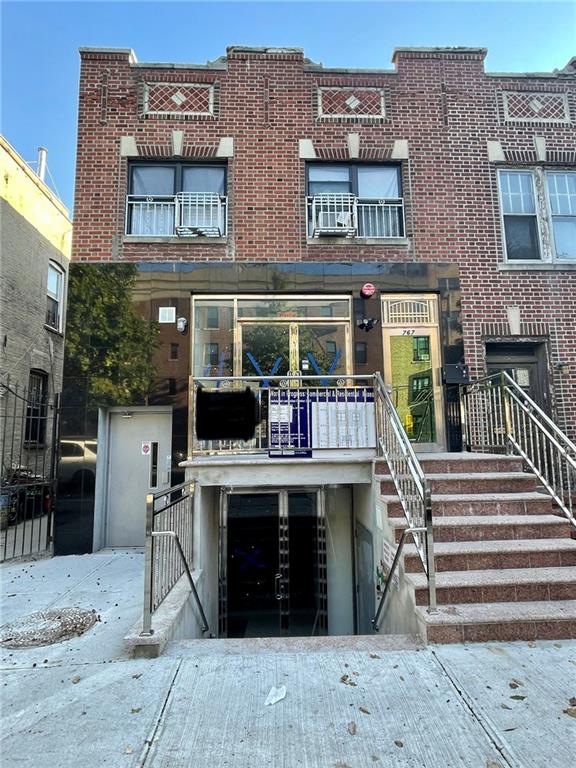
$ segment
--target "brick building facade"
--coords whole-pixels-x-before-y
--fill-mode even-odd
[[[485,49],[396,49],[393,69],[377,71],[327,69],[308,61],[298,49],[253,49],[232,47],[222,59],[203,65],[137,63],[132,50],[82,49],[74,253],[74,261],[171,262],[309,262],[457,264],[462,294],[462,322],[466,361],[474,377],[486,371],[486,346],[523,344],[527,355],[540,360],[543,396],[562,427],[574,437],[576,420],[576,360],[572,341],[576,320],[571,288],[575,278],[573,191],[563,226],[571,230],[572,249],[563,256],[555,252],[549,197],[537,172],[568,174],[574,180],[576,103],[574,62],[552,73],[498,74],[484,72]],[[129,165],[149,162],[220,163],[226,168],[227,232],[225,237],[144,236],[126,234]],[[405,227],[400,237],[312,237],[306,215],[307,171],[313,164],[391,164],[400,170]],[[540,253],[527,259],[506,258],[498,169],[534,173]]]
[[[503,601],[515,585],[499,568],[520,569],[518,545],[544,565],[552,548],[557,566],[572,565],[575,554],[563,540],[539,541],[558,532],[568,536],[569,523],[555,517],[516,457],[463,457],[459,383],[505,371],[512,377],[520,410],[528,393],[573,440],[576,435],[576,310],[571,291],[576,278],[576,60],[554,73],[486,74],[483,48],[396,49],[390,70],[329,69],[305,59],[300,49],[229,48],[224,57],[204,65],[139,63],[131,50],[82,48],[73,259],[71,268],[61,435],[85,446],[85,483],[61,493],[54,531],[57,554],[145,544],[148,565],[162,554],[151,545],[154,520],[173,531],[178,521],[153,515],[143,502],[148,492],[162,505],[167,489],[186,478],[195,488],[180,534],[195,569],[209,624],[222,636],[369,633],[405,517],[422,538],[405,560],[406,569],[424,567],[433,605],[434,536],[439,538],[439,569],[454,571],[451,602],[476,601],[486,578]],[[245,386],[247,378],[262,407],[262,420],[252,441],[203,440],[195,433],[195,389]],[[419,632],[428,619],[411,580],[402,578],[386,621],[388,631]],[[483,404],[466,422],[491,433],[479,450],[510,447],[493,408],[500,378],[479,389]],[[379,475],[392,465],[386,441],[408,461],[412,445],[426,469],[405,470],[406,490]],[[496,605],[475,623],[500,631],[502,608]],[[439,497],[428,504],[421,473],[428,472]],[[443,640],[463,637],[461,626],[437,629]],[[459,571],[484,569],[473,589]],[[533,526],[529,513],[546,517]],[[482,539],[492,552],[477,552]],[[505,526],[498,514],[514,515]]]

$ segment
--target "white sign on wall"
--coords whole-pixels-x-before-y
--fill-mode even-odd
[[[151,454],[151,441],[143,441],[141,445],[141,453],[143,456],[147,456]]]

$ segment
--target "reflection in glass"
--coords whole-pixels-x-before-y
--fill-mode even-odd
[[[436,436],[433,379],[429,351],[426,359],[415,360],[415,352],[426,348],[430,350],[430,336],[421,335],[417,337],[407,336],[390,336],[392,398],[398,414],[411,441],[417,443],[435,442]],[[424,359],[427,353],[420,353]]]

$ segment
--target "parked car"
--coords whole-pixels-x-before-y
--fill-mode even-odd
[[[72,439],[67,438],[60,441],[58,472],[59,487],[64,490],[68,488],[77,489],[81,487],[88,489],[93,489],[95,485],[97,450],[97,440]]]

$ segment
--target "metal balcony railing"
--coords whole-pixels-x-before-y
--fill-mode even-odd
[[[381,239],[405,237],[403,198],[385,199],[376,199],[360,198],[350,194],[332,194],[324,193],[308,198],[308,236],[316,238],[323,236],[337,236]]]
[[[338,449],[371,449],[377,451],[373,376],[316,376],[271,376],[203,377],[193,378],[191,383],[194,392],[199,385],[209,389],[242,390],[248,385],[258,393],[261,413],[261,421],[252,440],[194,440],[193,455],[235,455],[265,453],[275,456],[292,456]]]
[[[126,219],[126,231],[127,235],[146,236],[215,237],[225,237],[227,230],[227,198],[214,193],[197,193],[181,192],[176,195],[166,196],[145,196],[131,195],[127,196]]]

